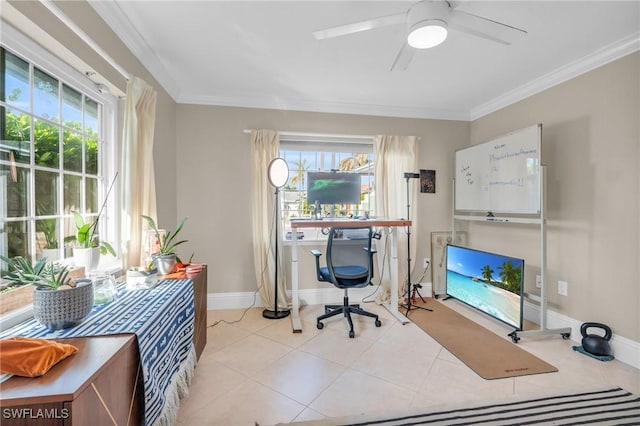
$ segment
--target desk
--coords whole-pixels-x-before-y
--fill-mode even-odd
[[[293,237],[291,246],[292,274],[292,306],[291,315],[293,332],[302,332],[302,326],[299,314],[299,298],[298,294],[299,288],[297,241],[295,237],[298,228],[329,228],[333,227],[350,228],[355,228],[364,226],[394,228],[411,226],[411,220],[395,219],[369,219],[365,220],[355,219],[333,219],[327,218],[320,220],[311,220],[305,219],[291,220],[291,225]],[[390,270],[390,298],[389,303],[385,305],[391,314],[404,324],[408,322],[408,319],[398,311],[398,290],[399,286],[398,277],[398,266],[397,251],[395,237],[395,229],[390,233],[391,237]]]

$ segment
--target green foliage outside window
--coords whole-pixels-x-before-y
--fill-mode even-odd
[[[60,126],[36,119],[34,123],[34,134],[31,140],[31,118],[27,115],[2,107],[2,124],[0,128],[4,131],[0,138],[4,147],[1,159],[17,163],[17,173],[6,181],[6,198],[9,217],[27,216],[28,198],[26,192],[29,170],[18,166],[20,164],[28,165],[30,161],[30,140],[34,141],[33,151],[35,164],[42,167],[51,168],[53,172],[58,172],[60,163]],[[67,122],[63,131],[62,151],[63,171],[83,172],[83,141],[85,150],[84,157],[85,174],[98,174],[98,133],[90,132],[83,138],[81,122]],[[5,227],[8,234],[8,257],[27,256],[29,251],[29,241],[28,228],[25,222],[5,222]],[[51,228],[51,219],[37,221],[36,231],[46,233],[48,242],[52,242],[55,233]],[[45,185],[35,185],[35,200],[48,199],[51,195],[52,187]],[[8,167],[2,167],[2,173],[12,173]],[[54,210],[45,214],[57,214]]]

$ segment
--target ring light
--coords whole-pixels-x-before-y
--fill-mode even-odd
[[[272,160],[269,165],[268,170],[268,177],[269,181],[274,187],[279,188],[283,187],[286,183],[288,179],[289,175],[289,170],[288,165],[283,158],[278,157]]]

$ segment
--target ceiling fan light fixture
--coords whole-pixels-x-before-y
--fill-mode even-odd
[[[446,22],[438,19],[431,19],[419,22],[413,25],[410,30],[407,39],[408,44],[412,47],[419,49],[425,49],[434,47],[444,42],[448,34]]]

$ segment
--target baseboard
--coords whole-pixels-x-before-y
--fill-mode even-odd
[[[209,293],[207,297],[207,306],[208,310],[239,309],[263,306],[259,295],[255,292],[234,292],[232,293]],[[616,359],[640,370],[640,343],[614,334],[610,342],[612,348],[612,352]],[[304,289],[299,291],[300,306],[333,303],[342,299],[343,291],[335,288],[319,288],[317,289]],[[570,327],[571,331],[571,340],[580,343],[582,337],[580,331],[582,322],[547,308],[547,328],[552,329]],[[377,286],[353,289],[349,291],[350,296],[354,301],[365,300],[374,300],[381,287]],[[524,318],[538,324],[540,316],[540,310],[539,306],[525,301],[524,312]],[[431,294],[429,283],[424,283],[423,288],[425,296]],[[287,297],[291,297],[290,290]]]
[[[640,369],[640,343],[614,333],[610,342],[612,353],[616,359],[637,369]],[[571,328],[571,340],[580,344],[582,337],[580,329],[583,322],[547,308],[547,329],[567,328]],[[540,307],[525,301],[524,314],[524,318],[539,325],[540,313]]]
[[[251,307],[263,307],[261,299],[257,293],[243,292],[235,292],[231,293],[208,293],[207,300],[207,308],[210,310],[235,309],[241,309]],[[301,306],[308,305],[336,303],[336,301],[341,301],[343,296],[344,291],[336,288],[320,288],[318,289],[303,289],[298,292]],[[378,292],[383,290],[378,286],[369,286],[369,287],[350,289],[349,294],[350,298],[357,302],[361,300],[374,300]],[[291,299],[291,292],[287,290],[287,296]]]

